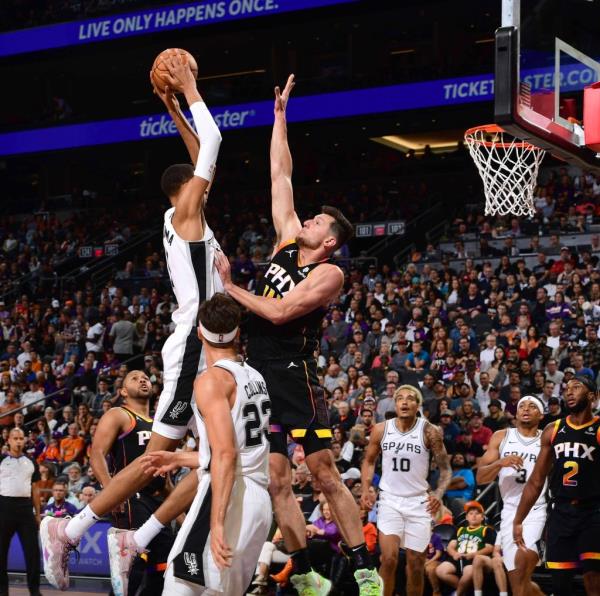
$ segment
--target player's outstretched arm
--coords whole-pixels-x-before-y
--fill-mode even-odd
[[[111,480],[106,458],[119,435],[123,434],[130,428],[132,420],[130,416],[121,408],[112,408],[100,418],[92,443],[90,455],[90,462],[96,476],[103,488],[107,487]]]
[[[206,193],[215,171],[217,158],[222,138],[219,130],[197,88],[195,79],[189,65],[177,54],[172,56],[166,64],[170,74],[165,76],[170,87],[182,90],[192,114],[199,139],[199,149],[193,178],[185,187],[179,198],[174,215],[173,222],[179,232],[183,231],[185,240],[185,224],[192,220],[195,224],[204,204]]]
[[[280,244],[283,240],[294,238],[302,227],[299,219],[294,209],[292,178],[292,158],[288,143],[287,130],[286,109],[290,94],[295,85],[293,73],[288,78],[285,88],[281,91],[279,87],[275,87],[274,120],[270,149],[271,184],[272,200],[272,217],[277,236],[276,245]]]
[[[532,473],[524,488],[513,522],[513,536],[516,543],[521,547],[525,547],[522,535],[522,523],[539,497],[543,489],[546,480],[553,464],[553,451],[551,441],[551,437],[553,432],[554,424],[549,424],[543,432],[541,439],[541,448]]]
[[[140,460],[144,473],[151,474],[155,477],[159,476],[163,476],[179,468],[184,467],[192,469],[199,467],[199,459],[198,452],[194,451],[186,451],[188,452],[178,451],[174,452],[168,451],[156,451],[143,455]]]
[[[211,549],[214,560],[219,569],[231,566],[232,551],[225,541],[224,522],[226,512],[229,504],[234,482],[235,469],[238,453],[236,446],[235,432],[231,415],[231,399],[237,388],[232,375],[223,369],[211,368],[198,378],[194,385],[197,406],[205,421],[211,453],[210,469],[212,494],[210,527],[211,533]]]
[[[218,270],[226,292],[242,305],[252,312],[276,325],[280,325],[300,317],[320,307],[327,305],[337,297],[343,285],[344,279],[343,273],[336,265],[324,264],[313,270],[309,276],[297,285],[281,299],[270,298],[255,295],[233,284],[231,277],[231,271],[229,259],[220,251],[215,258],[215,263]]]
[[[443,441],[443,434],[440,428],[430,423],[426,423],[425,428],[425,434],[426,444],[432,454],[440,473],[436,489],[429,497],[428,511],[433,515],[438,511],[441,505],[443,497],[452,479],[452,470],[450,464],[450,460]]]
[[[377,460],[381,452],[381,442],[386,424],[382,422],[376,424],[371,433],[361,468],[361,503],[364,508],[370,509],[371,505],[369,499],[369,489],[372,483]]]
[[[518,470],[522,467],[523,461],[521,457],[517,455],[510,455],[504,458],[500,459],[500,446],[506,435],[506,430],[502,429],[494,433],[489,443],[488,448],[480,460],[477,470],[476,480],[478,484],[486,484],[494,481],[503,467],[512,467]]]

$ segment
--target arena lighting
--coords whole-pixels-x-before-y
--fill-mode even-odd
[[[372,141],[381,144],[398,151],[407,152],[411,150],[418,154],[423,153],[426,145],[428,145],[434,153],[441,153],[456,150],[458,142],[463,138],[464,134],[462,130],[451,130],[447,131],[434,131],[419,133],[400,135],[389,135],[371,138]]]
[[[391,55],[397,55],[415,53],[417,49],[411,48],[410,49],[396,50],[391,51],[390,54]]]
[[[250,70],[228,73],[199,77],[196,79],[200,81],[221,79],[256,74],[264,74],[266,71],[266,69],[262,68],[260,69]]]
[[[475,44],[480,44],[493,43],[495,42],[495,38],[485,38],[483,39],[477,40],[476,39]]]

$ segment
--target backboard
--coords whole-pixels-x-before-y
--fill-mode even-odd
[[[566,161],[588,169],[600,170],[600,147],[589,142],[593,135],[600,141],[600,89],[598,89],[598,113],[595,127],[589,126],[587,135],[583,123],[584,88],[600,81],[600,0],[523,0],[502,0],[502,26],[496,31],[495,68],[495,122],[511,134],[546,150]],[[588,91],[586,100],[589,114],[590,99],[592,91]]]

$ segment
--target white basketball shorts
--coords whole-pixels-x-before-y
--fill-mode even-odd
[[[199,373],[205,368],[205,364],[201,341],[198,337],[196,326],[188,325],[177,325],[173,333],[169,336],[162,349],[161,354],[164,366],[163,379],[163,389],[158,402],[154,419],[152,430],[162,436],[172,439],[180,439],[184,437],[193,418],[192,404],[194,399],[193,390],[194,381]]]
[[[233,553],[232,566],[220,571],[214,562],[210,546],[210,515],[212,494],[209,473],[202,471],[196,496],[169,554],[163,593],[168,595],[189,596],[200,594],[222,594],[226,596],[243,596],[253,577],[259,557],[272,523],[271,501],[266,487],[248,477],[236,476],[229,507],[225,517],[225,538]]]
[[[430,540],[432,532],[432,518],[427,509],[428,497],[425,493],[419,496],[405,497],[397,496],[388,492],[381,491],[379,497],[377,524],[379,531],[387,535],[396,535],[400,537],[400,546],[418,552],[424,552]]]
[[[504,563],[506,568],[509,572],[515,569],[515,560],[518,548],[513,539],[513,521],[517,508],[505,505],[502,511],[499,537],[502,550]],[[546,521],[546,504],[538,505],[533,507],[523,523],[523,536],[526,548],[539,554],[537,543],[541,539]]]

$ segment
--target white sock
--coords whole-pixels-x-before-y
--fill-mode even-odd
[[[508,596],[508,592],[499,592],[499,596]]]
[[[483,591],[481,590],[474,590],[474,596],[483,596]]]
[[[151,541],[156,537],[165,526],[152,514],[151,517],[134,533],[134,540],[139,548],[146,549]]]
[[[78,514],[70,520],[65,529],[65,532],[68,538],[73,542],[78,542],[86,531],[98,521],[101,519],[93,511],[89,505],[88,505]]]

